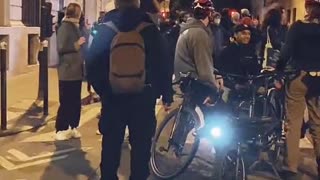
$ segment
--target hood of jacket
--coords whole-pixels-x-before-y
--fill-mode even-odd
[[[193,18],[187,18],[189,19],[185,22],[187,23],[183,23],[179,26],[181,26],[180,30],[180,34],[181,33],[188,29],[193,28],[203,28],[206,32],[210,34],[210,30],[209,27],[205,26],[200,20]]]
[[[106,22],[111,21],[116,25],[119,30],[123,32],[127,32],[132,30],[138,26],[141,22],[146,22],[153,23],[151,19],[148,14],[145,13],[145,12],[138,8],[136,8],[130,7],[132,8],[120,9],[122,10],[117,9],[111,10],[113,11],[108,12],[104,18],[103,22]]]

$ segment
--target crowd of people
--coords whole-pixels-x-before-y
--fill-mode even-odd
[[[284,9],[280,7],[269,10],[263,19],[254,18],[248,9],[243,9],[239,12],[224,8],[220,13],[215,11],[211,0],[194,0],[192,11],[181,13],[173,26],[164,27],[159,19],[159,2],[155,0],[151,1],[141,1],[141,7],[139,0],[115,0],[115,9],[108,12],[100,18],[99,23],[93,28],[96,32],[89,38],[88,32],[82,31],[81,8],[78,4],[74,3],[69,4],[65,11],[65,16],[62,20],[57,31],[57,46],[59,57],[58,71],[59,79],[60,106],[56,123],[56,140],[66,140],[72,137],[77,138],[81,136],[77,128],[79,124],[81,107],[81,82],[83,78],[83,60],[85,60],[86,78],[100,98],[102,106],[99,124],[99,131],[103,135],[101,159],[101,180],[118,180],[117,173],[120,162],[121,148],[124,138],[126,126],[129,130],[129,142],[131,146],[131,173],[130,180],[146,180],[149,175],[149,167],[150,151],[152,140],[156,127],[155,108],[156,100],[161,98],[165,110],[169,110],[173,99],[172,78],[173,74],[176,82],[180,80],[180,72],[192,72],[193,77],[202,81],[207,85],[193,88],[202,88],[199,92],[198,101],[201,106],[214,101],[212,94],[224,90],[224,100],[228,102],[229,92],[234,92],[247,87],[243,82],[235,83],[226,82],[221,75],[215,75],[214,68],[227,72],[240,75],[259,74],[262,70],[275,71],[282,71],[288,67],[295,69],[299,72],[287,82],[285,102],[286,106],[287,135],[287,152],[285,173],[285,179],[297,177],[300,132],[305,108],[308,108],[310,119],[310,132],[313,138],[314,146],[318,167],[320,167],[320,107],[319,103],[320,89],[320,63],[319,59],[320,43],[320,0],[304,0],[307,14],[304,20],[298,21],[289,26]]]

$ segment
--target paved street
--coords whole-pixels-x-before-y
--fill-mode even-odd
[[[48,79],[49,99],[49,116],[43,116],[43,101],[36,101],[38,93],[38,70],[33,71],[23,74],[8,78],[7,85],[7,124],[8,131],[0,131],[0,136],[17,132],[23,131],[42,124],[46,122],[46,121],[55,117],[59,103],[58,84],[57,69],[49,69]],[[86,83],[84,81],[82,89],[82,97],[86,97],[88,95],[86,87]]]
[[[100,110],[99,104],[94,104],[83,108],[80,130],[83,136],[81,139],[75,139],[64,142],[54,142],[54,121],[49,122],[47,126],[41,128],[33,132],[28,132],[8,137],[0,138],[0,169],[1,179],[10,180],[88,180],[86,179],[94,180],[99,166],[101,137],[95,134],[97,127],[97,121],[96,116]],[[189,169],[176,180],[209,180],[212,173],[212,156],[211,149],[207,143],[202,143],[200,150],[198,154],[200,158],[196,158]],[[119,175],[122,180],[127,180],[129,175],[129,159],[130,159],[128,146],[124,143],[123,148],[123,155]],[[304,155],[303,163],[309,165],[305,170],[314,175],[315,169],[314,162],[309,149]],[[254,176],[250,176],[250,179],[273,179]],[[304,176],[303,180],[312,180],[311,177]],[[158,180],[154,177],[150,177],[150,180]],[[308,142],[305,142],[305,147],[308,147]],[[164,112],[160,110],[160,115]]]

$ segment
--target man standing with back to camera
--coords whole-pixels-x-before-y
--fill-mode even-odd
[[[287,63],[300,72],[296,76],[291,78],[287,84],[286,91],[286,98],[285,102],[286,110],[287,131],[286,135],[287,141],[287,155],[285,158],[285,166],[283,173],[283,178],[287,180],[294,179],[299,179],[298,168],[299,164],[300,152],[299,147],[300,131],[304,115],[305,108],[307,107],[310,118],[310,133],[313,139],[314,149],[315,154],[318,167],[318,179],[320,179],[320,103],[319,99],[320,95],[320,57],[319,53],[320,49],[320,0],[305,0],[306,16],[305,20],[296,22],[292,25],[287,34],[287,39],[281,53],[280,63],[277,69],[282,70],[286,67]]]
[[[139,8],[140,4],[140,0],[115,0],[115,6],[118,10],[114,16],[107,23],[101,24],[97,27],[97,33],[92,42],[88,55],[86,64],[87,68],[88,80],[101,98],[102,106],[102,115],[99,122],[99,129],[103,136],[102,142],[101,173],[101,180],[118,180],[117,173],[120,164],[121,150],[126,126],[128,126],[130,135],[129,140],[131,147],[131,173],[130,180],[146,180],[150,173],[148,164],[151,154],[150,152],[152,140],[156,128],[155,109],[156,99],[162,95],[162,101],[167,110],[173,100],[172,95],[170,64],[167,52],[163,44],[163,40],[159,31],[148,15]]]

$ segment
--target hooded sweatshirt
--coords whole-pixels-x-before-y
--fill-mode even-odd
[[[177,44],[176,48],[174,68],[176,80],[178,81],[181,77],[180,76],[180,72],[192,72],[192,76],[209,85],[215,88],[215,80],[213,68],[213,51],[212,34],[211,29],[207,27],[199,20],[193,18],[189,18],[186,23],[181,25],[180,35]]]

